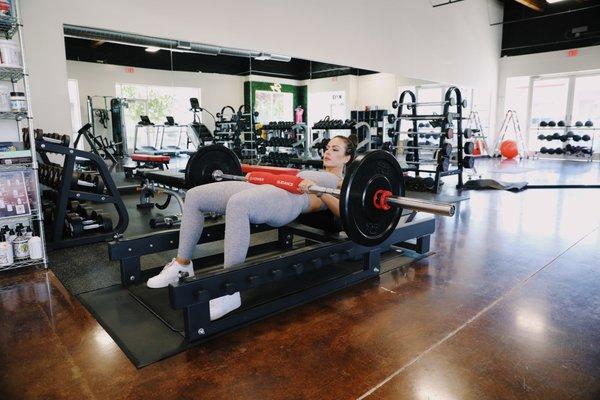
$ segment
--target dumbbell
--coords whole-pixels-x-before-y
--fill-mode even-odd
[[[96,215],[96,220],[90,223],[82,218],[72,218],[68,223],[72,237],[77,237],[81,236],[84,232],[90,231],[99,230],[103,232],[111,232],[113,229],[113,224],[109,214],[100,213]]]
[[[75,212],[75,214],[80,206],[80,205],[79,201],[74,200],[70,200],[67,204],[67,209],[72,212]]]
[[[587,120],[584,125],[586,127],[593,127],[593,122],[591,120]]]
[[[83,204],[78,204],[75,210],[75,211],[79,216],[83,218],[88,219],[92,217],[92,213],[94,210],[94,208],[89,206],[81,205]]]
[[[545,140],[546,138],[546,136],[542,134],[540,134],[537,136],[538,140]]]
[[[449,128],[445,130],[441,133],[434,132],[426,133],[421,133],[411,131],[413,130],[403,131],[396,132],[399,134],[405,134],[413,138],[416,134],[417,135],[422,138],[426,138],[426,135],[430,135],[431,138],[437,139],[443,132],[444,136],[448,139],[452,139],[454,136],[454,132],[453,130],[450,126]]]
[[[562,127],[566,126],[565,125],[565,121],[561,120],[557,123],[557,126]]]
[[[548,150],[546,147],[541,147],[540,152],[540,153],[545,154],[547,154]]]
[[[83,173],[73,172],[71,184],[71,189],[80,189],[89,190],[95,193],[101,194],[104,190],[104,183],[98,174],[95,175]]]
[[[88,217],[84,217],[79,214],[75,212],[70,212],[65,215],[65,219],[67,223],[71,223],[71,222],[76,220],[80,221],[83,225],[87,225],[94,224],[96,221],[93,219]]]
[[[439,146],[411,146],[409,141],[407,145],[403,145],[404,143],[399,144],[401,145],[398,146],[404,148],[402,149],[413,150],[415,149],[420,150],[430,150],[436,152],[440,151],[439,152],[439,153],[442,157],[445,156],[450,156],[452,152],[452,144],[450,143],[444,143],[441,147]]]
[[[551,120],[551,122],[550,120],[547,124],[548,127],[554,127],[556,126],[556,122]]]
[[[450,165],[450,158],[438,150],[433,153],[431,159],[422,157],[419,157],[419,161],[415,161],[415,158],[413,154],[406,154],[405,159],[407,164],[417,165],[424,164],[432,164],[437,165],[437,167],[440,171],[444,172],[448,170]]]
[[[463,130],[463,135],[465,139],[470,139],[474,136],[474,132],[471,128],[467,128]]]
[[[590,141],[591,139],[591,137],[589,135],[585,134],[583,135],[582,135],[581,139],[584,141]]]
[[[471,156],[464,156],[463,159],[461,166],[465,169],[473,169],[475,164],[475,157]],[[452,164],[457,164],[459,163],[452,162]]]
[[[36,140],[40,140],[45,141],[51,143],[62,145],[68,147],[70,142],[70,135],[60,135],[55,133],[49,134],[45,134],[40,130],[34,130]]]

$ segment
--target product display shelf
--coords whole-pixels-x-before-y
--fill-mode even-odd
[[[24,75],[24,70],[20,67],[0,66],[0,81],[9,81],[13,83],[17,83],[22,79]]]
[[[41,239],[42,249],[42,258],[34,260],[30,259],[15,259],[11,265],[0,267],[0,272],[35,265],[42,265],[47,269],[47,257],[44,234],[43,217],[41,206],[41,196],[38,175],[38,166],[36,150],[36,146],[31,145],[29,149],[31,156],[31,162],[10,164],[0,164],[0,181],[4,173],[23,170],[31,172],[28,181],[30,185],[27,189],[31,198],[30,213],[20,216],[11,216],[0,219],[0,223],[5,224],[9,221],[12,223],[27,222]],[[12,13],[18,17],[0,17],[0,33],[9,39],[16,35],[21,54],[21,68],[5,67],[0,68],[0,75],[3,80],[12,82],[14,86],[19,80],[26,98],[27,112],[0,112],[0,118],[7,119],[15,119],[16,136],[20,136],[21,128],[27,127],[29,132],[33,132],[30,92],[26,66],[25,53],[23,43],[23,34],[22,25],[18,22],[19,8],[19,0],[12,0]]]
[[[20,25],[18,19],[14,17],[8,16],[0,16],[0,34],[4,35],[6,39],[11,39],[14,35],[14,34],[18,32]],[[16,10],[16,0],[12,3],[14,4]]]
[[[0,111],[0,119],[14,119],[18,121],[20,121],[24,119],[27,119],[28,113],[26,112],[20,112],[4,111]]]
[[[10,266],[4,267],[0,267],[0,271],[14,270],[15,269],[42,264],[43,260],[22,259],[24,260],[15,260]]]

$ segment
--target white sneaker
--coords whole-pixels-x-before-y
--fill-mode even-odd
[[[194,277],[194,271],[193,264],[190,260],[190,263],[186,265],[182,265],[177,262],[174,257],[162,270],[159,274],[147,280],[147,287],[152,288],[163,288],[168,286],[169,284],[177,282],[182,273],[186,272],[190,277]]]
[[[237,292],[231,295],[228,295],[213,299],[209,301],[210,315],[210,321],[215,320],[236,309],[241,306],[241,299],[240,294],[241,293]]]

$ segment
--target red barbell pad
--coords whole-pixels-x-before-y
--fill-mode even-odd
[[[295,194],[300,194],[302,193],[299,188],[299,185],[304,179],[296,175],[288,175],[274,174],[267,172],[251,172],[246,175],[247,181],[251,183],[258,184],[269,184],[285,190]]]
[[[284,175],[296,175],[301,171],[298,169],[281,167],[265,166],[242,164],[242,171],[244,175],[251,172],[266,172],[279,175],[283,174]]]
[[[170,157],[165,155],[157,155],[137,154],[132,154],[130,158],[134,161],[145,161],[152,162],[169,163],[170,159]]]

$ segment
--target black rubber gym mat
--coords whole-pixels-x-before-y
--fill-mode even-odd
[[[86,307],[124,352],[136,367],[140,368],[180,352],[189,346],[181,334],[170,329],[132,296],[128,290],[120,285],[117,285],[80,294],[78,298]]]
[[[480,179],[476,180],[470,180],[464,183],[464,190],[485,190],[489,189],[498,190],[505,190],[518,192],[527,188],[528,182],[508,182],[498,181],[491,179]]]
[[[123,288],[121,284],[80,294],[78,298],[86,307],[115,341],[137,368],[141,368],[185,350],[202,342],[187,343],[183,333],[184,324],[182,311],[171,309],[168,297],[168,289],[148,289],[144,284]],[[275,299],[295,293],[347,274],[362,268],[362,260],[332,265],[294,277],[262,286],[242,293],[242,306],[237,313]],[[382,271],[388,271],[405,266],[416,260],[412,257],[426,257],[413,252],[403,255],[393,252],[382,254],[381,263]]]

